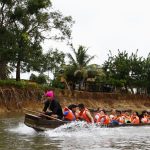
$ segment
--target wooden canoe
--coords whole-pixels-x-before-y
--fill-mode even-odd
[[[49,129],[56,128],[69,122],[65,121],[51,120],[44,118],[31,114],[25,114],[25,117],[24,124],[28,126],[29,127],[30,127],[36,130],[37,131],[44,131]]]
[[[65,124],[70,123],[69,121],[65,121],[61,120],[63,121],[53,120],[49,120],[45,118],[42,118],[38,116],[31,114],[25,114],[25,117],[24,124],[36,130],[37,131],[45,131],[49,129],[53,129]],[[121,127],[136,126],[150,126],[150,124],[146,124],[140,123],[142,124],[130,124],[114,125],[110,124],[106,125],[99,125],[97,126],[104,127],[112,128],[117,127]]]

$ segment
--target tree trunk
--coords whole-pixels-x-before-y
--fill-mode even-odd
[[[0,79],[3,80],[7,79],[8,76],[7,71],[7,63],[4,61],[0,61]]]
[[[18,60],[16,70],[16,81],[20,81],[20,67],[21,63],[20,60]]]

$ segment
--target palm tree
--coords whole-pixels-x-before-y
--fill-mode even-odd
[[[84,47],[85,46],[80,45],[78,49],[77,50],[77,51],[72,47],[73,52],[74,56],[69,53],[67,55],[69,59],[69,63],[73,66],[75,67],[75,69],[74,76],[78,79],[79,85],[79,91],[81,88],[81,84],[84,80],[87,75],[87,72],[86,67],[92,59],[94,59],[95,56],[91,56],[87,54],[88,48]]]

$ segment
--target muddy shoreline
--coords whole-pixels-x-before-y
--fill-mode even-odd
[[[116,109],[121,110],[125,110],[129,109],[134,110],[140,112],[144,110],[150,109],[150,96],[142,95],[121,94],[119,93],[106,93],[92,92],[76,91],[72,91],[55,89],[55,95],[56,97],[59,101],[62,106],[63,107],[67,106],[72,103],[77,104],[81,103],[85,104],[86,107],[94,109],[99,108],[97,107],[103,108],[107,110]],[[43,93],[44,92],[39,89],[28,89],[24,90],[13,88],[15,87],[9,88],[2,88],[1,86],[0,91],[0,114],[8,112],[24,112],[24,108],[41,111],[43,107],[42,100],[41,102],[41,97]]]

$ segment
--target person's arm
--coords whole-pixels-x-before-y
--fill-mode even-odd
[[[92,124],[93,122],[94,124],[94,120],[90,113],[90,112],[87,111],[86,114],[89,118]]]
[[[49,102],[47,101],[45,101],[44,104],[43,112],[47,112],[46,111],[49,106]]]

